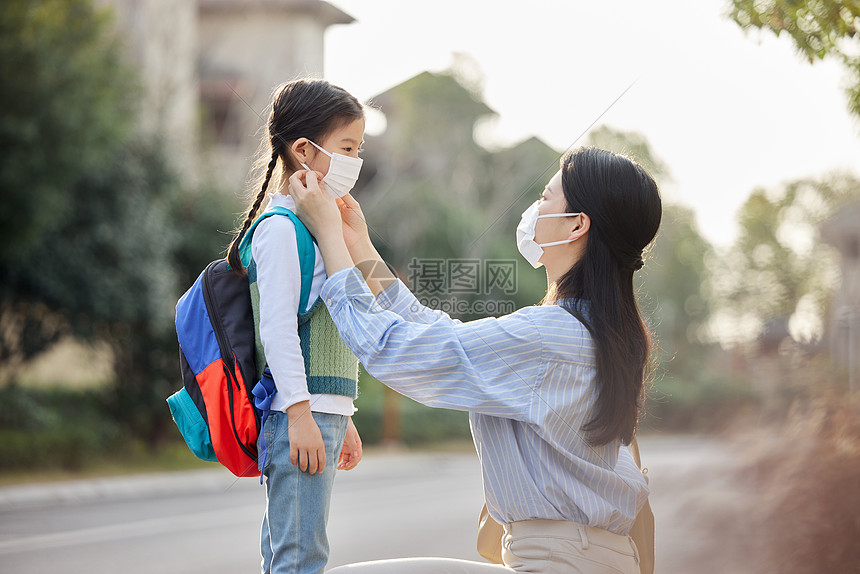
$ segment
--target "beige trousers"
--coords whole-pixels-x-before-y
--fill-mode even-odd
[[[502,557],[507,567],[461,560],[438,558],[412,558],[366,562],[338,567],[328,571],[329,574],[501,574],[507,573],[572,574],[639,574],[639,560],[635,545],[629,536],[622,536],[605,530],[563,521],[531,520],[506,525],[502,548]]]
[[[502,546],[502,558],[506,566],[519,573],[563,574],[640,574],[638,552],[631,538],[601,529],[564,521],[542,520],[530,520],[506,525]]]
[[[357,563],[338,567],[327,571],[327,574],[478,574],[512,574],[511,570],[502,566],[463,560],[440,558],[407,558],[385,560]]]

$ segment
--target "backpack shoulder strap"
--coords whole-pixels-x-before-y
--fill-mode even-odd
[[[246,267],[252,264],[251,244],[254,231],[261,222],[272,215],[280,215],[289,217],[296,229],[296,238],[301,274],[301,288],[299,306],[299,313],[307,311],[310,290],[314,272],[315,262],[314,239],[297,215],[288,208],[281,206],[271,206],[257,218],[246,232],[239,246],[239,251],[242,263]]]

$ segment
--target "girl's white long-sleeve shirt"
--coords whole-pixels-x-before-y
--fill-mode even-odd
[[[260,335],[269,369],[272,373],[277,391],[271,406],[272,410],[284,411],[290,406],[302,401],[310,401],[311,411],[351,416],[355,410],[351,397],[338,395],[309,393],[298,331],[298,316],[301,287],[301,273],[298,256],[295,225],[288,217],[272,216],[260,223],[253,236],[251,248],[257,267],[257,284],[260,296]],[[326,278],[326,271],[318,246],[314,242],[315,258],[314,271],[308,301],[309,308],[318,297]],[[278,193],[271,193],[268,206],[283,206],[295,212],[294,198]]]

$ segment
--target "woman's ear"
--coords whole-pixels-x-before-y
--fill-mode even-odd
[[[574,220],[574,224],[571,229],[568,238],[570,240],[576,240],[586,236],[590,228],[590,217],[584,213],[580,213]]]

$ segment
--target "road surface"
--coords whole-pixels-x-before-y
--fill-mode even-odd
[[[229,574],[258,571],[258,539],[265,494],[256,479],[235,479],[225,470],[212,470],[158,474],[0,489],[0,574],[17,574],[122,572],[126,574]],[[481,560],[474,549],[476,519],[482,503],[481,482],[476,456],[470,452],[451,453],[370,451],[356,470],[337,474],[329,527],[331,567],[356,561],[407,556],[441,556]],[[722,498],[720,471],[732,462],[727,446],[716,441],[685,437],[643,437],[639,443],[651,478],[652,502],[658,525],[657,572],[668,574],[684,572],[701,553],[701,540],[691,534],[696,509],[704,496]]]

